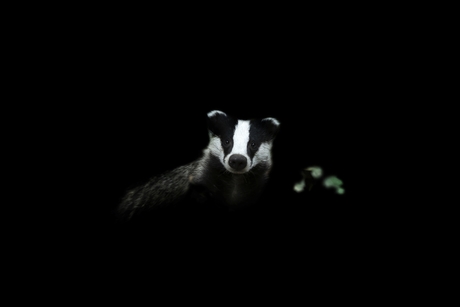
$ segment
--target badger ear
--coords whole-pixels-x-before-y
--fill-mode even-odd
[[[227,114],[221,111],[217,110],[215,110],[208,112],[207,115],[209,119],[210,119],[217,116],[227,116]]]
[[[221,133],[223,123],[226,121],[228,117],[227,114],[221,111],[217,110],[214,110],[207,113],[207,123],[209,131],[216,135],[220,135]]]
[[[268,134],[271,139],[274,139],[278,133],[279,129],[280,123],[277,119],[270,117],[266,117],[268,118],[264,118],[261,120],[262,124],[263,125],[265,130]]]

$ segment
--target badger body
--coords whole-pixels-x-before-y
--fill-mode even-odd
[[[279,127],[279,122],[273,118],[242,120],[235,119],[221,111],[216,110],[207,113],[207,121],[210,140],[202,155],[199,159],[158,176],[153,177],[145,184],[128,191],[118,208],[119,215],[129,219],[137,213],[150,209],[161,208],[178,202],[189,197],[200,203],[212,203],[233,210],[254,204],[259,197],[268,178],[272,165],[271,149]]]

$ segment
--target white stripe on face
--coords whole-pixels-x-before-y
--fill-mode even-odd
[[[235,128],[235,132],[233,135],[233,145],[232,152],[229,154],[239,154],[247,157],[248,156],[247,151],[249,139],[249,121],[247,120],[238,120],[238,123]]]
[[[245,156],[249,158],[247,155],[247,145],[249,141],[249,131],[250,125],[249,121],[243,120],[238,120],[238,124],[236,125],[234,134],[233,139],[233,146],[231,154],[240,154]]]
[[[229,157],[234,154],[240,154],[246,157],[248,162],[246,168],[241,172],[245,172],[249,170],[251,166],[251,160],[247,153],[247,145],[249,141],[249,134],[250,124],[249,120],[238,120],[234,133],[233,138],[233,145],[232,150],[225,158],[225,164],[228,170],[230,167],[228,164]]]

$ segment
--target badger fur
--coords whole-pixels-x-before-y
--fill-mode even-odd
[[[128,219],[137,213],[149,209],[159,208],[176,203],[189,196],[201,203],[214,203],[232,210],[254,204],[257,200],[268,178],[272,165],[272,157],[271,152],[273,141],[279,129],[279,121],[273,118],[242,120],[235,119],[221,111],[215,110],[207,113],[207,121],[210,140],[201,157],[197,160],[150,179],[146,184],[137,187],[127,192],[118,208],[118,213]]]

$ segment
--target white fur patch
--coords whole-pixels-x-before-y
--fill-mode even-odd
[[[220,138],[216,136],[211,136],[208,148],[212,155],[218,157],[220,161],[223,161],[224,156],[224,152],[222,146]]]
[[[232,150],[225,158],[225,167],[233,172],[236,171],[232,170],[228,163],[230,156],[234,154],[239,154],[245,156],[247,160],[247,164],[245,168],[237,173],[244,173],[248,171],[251,167],[251,161],[247,153],[247,145],[249,141],[249,136],[250,122],[247,120],[238,120],[234,133],[233,138],[233,145]]]
[[[253,158],[253,165],[256,165],[261,162],[266,162],[270,167],[272,163],[271,154],[272,143],[271,141],[269,142],[263,142],[256,153]]]

